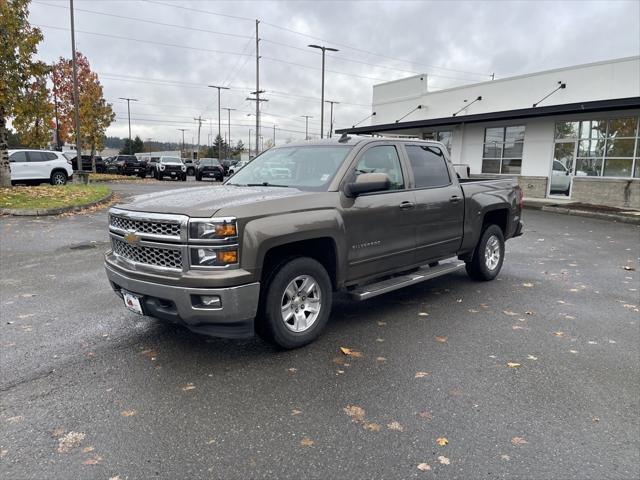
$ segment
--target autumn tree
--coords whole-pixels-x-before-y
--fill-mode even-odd
[[[44,77],[35,81],[25,89],[23,96],[16,104],[14,108],[14,113],[13,126],[20,138],[21,143],[26,147],[37,148],[44,148],[52,139],[52,131],[54,130],[53,113],[54,107],[51,101]]]
[[[10,164],[8,156],[7,120],[16,116],[16,106],[23,102],[25,97],[33,83],[42,81],[48,70],[47,65],[43,62],[35,60],[34,55],[37,51],[37,46],[44,39],[39,29],[31,26],[28,20],[28,10],[29,0],[0,0],[0,172],[0,187],[11,186],[11,177]]]
[[[92,161],[92,168],[95,172],[95,152],[102,149],[106,130],[115,117],[111,104],[107,103],[103,95],[103,88],[99,81],[97,74],[91,70],[87,57],[76,51],[76,60],[79,98],[80,131],[82,144],[90,146]],[[61,57],[52,69],[53,91],[58,100],[58,115],[60,126],[60,138],[67,142],[73,142],[76,137],[76,132],[74,106],[73,74],[72,61]]]

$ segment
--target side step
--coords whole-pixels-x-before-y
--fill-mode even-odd
[[[354,300],[361,301],[402,288],[451,273],[464,267],[465,263],[456,260],[442,263],[434,267],[423,266],[411,273],[394,277],[374,283],[360,286],[350,292],[350,297]]]

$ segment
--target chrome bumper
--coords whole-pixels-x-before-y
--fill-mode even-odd
[[[122,289],[141,296],[141,304],[146,315],[181,324],[195,332],[214,336],[229,337],[245,337],[253,335],[253,321],[258,309],[260,286],[258,282],[233,287],[219,288],[189,288],[166,285],[128,278],[114,270],[105,264],[106,273],[113,289],[120,297]],[[220,306],[215,308],[198,307],[194,297],[202,295],[220,297]]]

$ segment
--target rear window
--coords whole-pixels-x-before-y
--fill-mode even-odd
[[[449,172],[443,152],[438,147],[423,145],[424,146],[411,145],[407,145],[406,149],[414,176],[415,184],[416,188],[422,188],[435,187],[449,185],[451,181],[449,176]]]
[[[130,155],[122,155],[118,157],[119,160],[130,161],[137,161],[137,157]]]

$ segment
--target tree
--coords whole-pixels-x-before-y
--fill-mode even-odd
[[[241,141],[243,140],[238,140],[237,144],[236,145],[232,150],[232,155],[235,157],[240,157],[241,153],[243,152],[245,147],[243,142]]]
[[[140,153],[144,151],[144,144],[142,140],[137,135],[133,141],[133,153]]]
[[[227,148],[228,148],[227,144],[223,138],[219,135],[216,135],[213,146],[212,145],[213,151],[213,157],[217,159],[220,155],[220,151],[224,157],[225,152],[227,152]],[[223,158],[219,158],[220,161]]]
[[[103,89],[95,72],[91,71],[90,65],[86,57],[81,52],[76,52],[76,59],[79,99],[80,131],[82,143],[90,146],[92,158],[92,167],[95,172],[95,163],[93,158],[96,151],[102,149],[106,130],[115,117],[111,104],[107,103],[103,95]],[[75,142],[76,134],[73,85],[73,69],[71,60],[60,57],[59,61],[53,66],[52,75],[54,92],[58,100],[58,116],[60,124],[60,136],[62,140],[69,142]]]
[[[28,8],[29,0],[0,0],[0,66],[0,187],[6,187],[11,186],[11,174],[8,156],[7,119],[15,116],[15,108],[23,99],[29,87],[35,81],[41,80],[46,74],[48,70],[46,63],[34,59],[38,44],[42,41],[43,37],[39,29],[31,26],[28,20]]]
[[[22,98],[15,104],[15,117],[13,121],[13,125],[20,138],[21,142],[25,147],[36,148],[42,148],[52,141],[52,132],[54,127],[53,116],[54,107],[51,101],[44,77],[34,82],[26,89]]]

